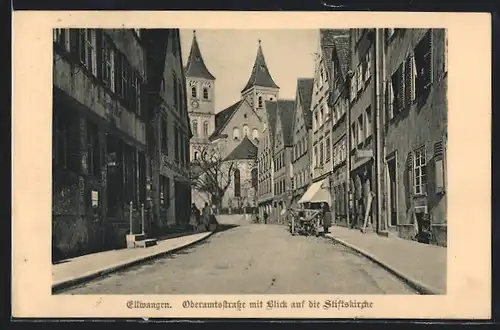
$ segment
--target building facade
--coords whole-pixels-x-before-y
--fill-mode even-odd
[[[54,248],[62,258],[126,246],[125,236],[129,231],[130,204],[133,209],[134,229],[138,230],[140,206],[146,202],[146,182],[148,178],[146,145],[147,111],[143,96],[143,86],[147,80],[144,48],[140,42],[140,36],[132,29],[109,30],[83,29],[54,29],[53,82],[53,176],[52,239]]]
[[[411,238],[417,230],[430,228],[437,238],[438,244],[446,246],[447,238],[446,195],[447,109],[447,42],[446,29],[386,29],[381,37],[384,41],[385,49],[384,73],[385,95],[385,120],[384,124],[385,169],[386,173],[384,186],[385,212],[389,229],[404,238]]]
[[[146,49],[147,57],[148,84],[147,89],[149,118],[148,119],[148,148],[151,160],[151,200],[150,215],[151,231],[160,234],[173,226],[186,227],[189,220],[189,209],[191,197],[189,174],[189,141],[192,135],[189,124],[187,107],[185,82],[179,33],[179,29],[145,29],[140,31],[140,40]]]
[[[274,142],[273,154],[274,158],[274,180],[274,189],[275,217],[280,224],[285,220],[281,213],[282,210],[288,208],[291,203],[291,195],[292,191],[291,184],[291,180],[293,173],[293,169],[291,159],[291,153],[293,145],[292,128],[292,123],[295,107],[295,100],[277,100],[277,114],[274,127],[273,128],[275,137]]]
[[[347,162],[348,130],[349,125],[347,120],[349,107],[349,91],[348,86],[350,74],[350,36],[346,34],[335,39],[332,51],[332,82],[330,86],[331,90],[328,101],[331,109],[332,125],[331,137],[332,145],[332,172],[330,176],[330,191],[332,195],[332,213],[336,224],[346,226],[348,226],[349,219],[348,204],[348,187],[349,179]]]
[[[306,191],[311,181],[311,168],[310,164],[312,160],[311,158],[312,142],[311,136],[312,122],[312,114],[310,110],[314,79],[310,78],[302,78],[297,80],[297,85],[295,107],[294,117],[292,123],[292,146],[291,158],[293,173],[291,183],[291,203],[293,207],[299,207],[298,202],[300,198]]]

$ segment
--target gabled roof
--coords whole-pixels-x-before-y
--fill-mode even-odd
[[[231,152],[225,159],[226,161],[233,160],[239,160],[256,159],[258,151],[258,149],[256,145],[250,141],[250,140],[246,135],[242,140]]]
[[[332,56],[333,56],[332,61],[335,61],[335,67],[338,68],[337,74],[336,83],[330,85],[330,95],[329,100],[330,104],[334,104],[340,95],[341,95],[344,81],[350,69],[350,37],[348,36],[340,36],[335,39],[335,45]]]
[[[210,73],[205,64],[198,44],[195,31],[193,31],[193,39],[189,56],[187,64],[185,70],[185,75],[188,77],[194,77],[207,79],[211,80],[215,80],[215,77]]]
[[[278,100],[277,108],[281,123],[282,127],[283,137],[283,143],[286,147],[293,145],[293,132],[292,128],[294,116],[295,104],[295,100]]]
[[[345,36],[349,36],[349,29],[320,29],[320,44],[323,54],[323,59],[326,65],[327,69],[327,76],[329,80],[331,76],[332,66],[332,52],[335,45],[335,40],[339,37]]]
[[[268,128],[269,134],[271,138],[271,141],[275,141],[274,140],[274,130],[276,125],[277,111],[277,101],[265,101],[265,109],[267,114]],[[273,146],[275,144],[272,142]]]
[[[276,84],[271,76],[268,68],[266,64],[264,56],[261,45],[261,41],[259,39],[259,45],[256,58],[254,63],[250,77],[246,85],[241,92],[242,93],[255,86],[276,88],[280,88]]]
[[[301,103],[303,116],[304,116],[304,121],[307,129],[312,129],[312,117],[311,106],[313,90],[314,78],[299,78],[297,83],[298,95]]]
[[[237,110],[240,106],[244,100],[240,100],[223,110],[219,112],[215,115],[215,129],[211,136],[210,135],[210,139],[213,139],[220,135],[221,132],[224,127],[229,120]]]

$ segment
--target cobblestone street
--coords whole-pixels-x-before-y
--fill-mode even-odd
[[[113,274],[62,292],[62,294],[262,294],[266,293],[287,294],[416,294],[407,285],[369,260],[326,238],[291,236],[285,226],[243,223],[236,225],[222,225],[229,229],[218,232],[205,241],[199,244],[175,254]]]

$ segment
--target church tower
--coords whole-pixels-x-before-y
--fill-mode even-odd
[[[215,94],[215,78],[206,67],[198,43],[196,35],[196,31],[193,31],[193,39],[190,52],[185,70],[188,110],[193,137],[190,144],[190,157],[191,161],[195,160],[198,156],[201,147],[209,143],[209,136],[215,131],[215,102],[214,98]]]
[[[279,96],[279,88],[272,78],[266,63],[262,49],[261,40],[259,40],[257,55],[253,66],[249,80],[241,92],[242,99],[246,99],[251,105],[261,118],[267,117],[262,113],[265,105],[265,101],[276,101]]]

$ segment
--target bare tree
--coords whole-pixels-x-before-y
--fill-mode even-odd
[[[197,158],[193,160],[190,168],[192,189],[193,188],[201,192],[208,193],[211,197],[214,204],[220,208],[223,197],[231,183],[232,183],[234,171],[238,166],[237,162],[225,160],[224,147],[220,144],[206,144],[197,148]]]

